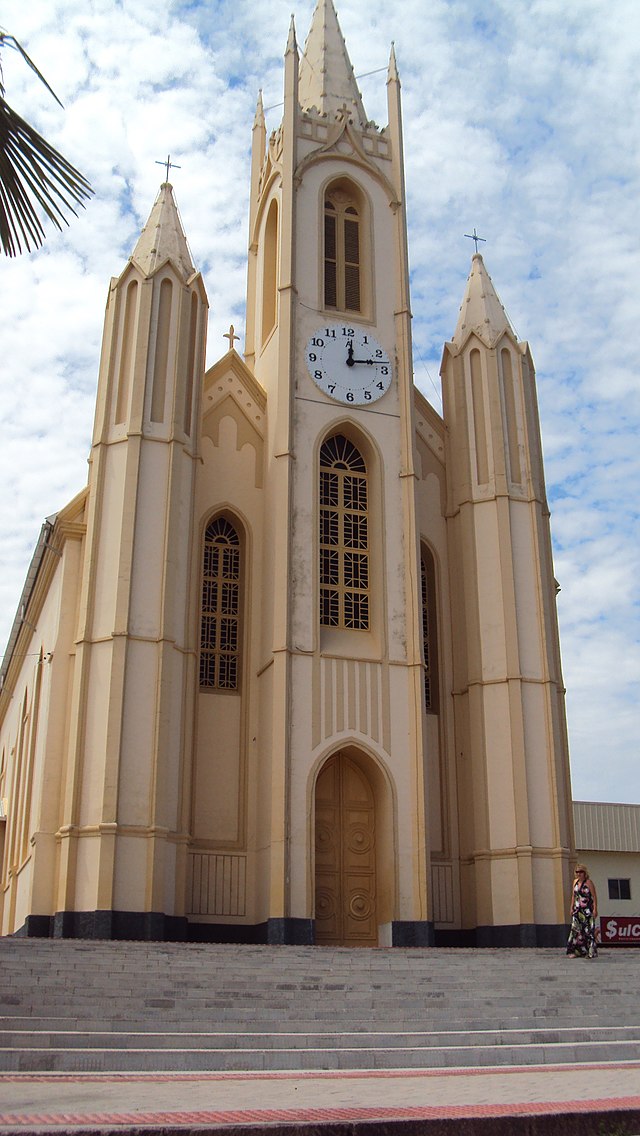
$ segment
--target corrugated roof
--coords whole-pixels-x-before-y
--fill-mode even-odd
[[[576,848],[580,850],[634,852],[640,852],[640,805],[573,801]]]

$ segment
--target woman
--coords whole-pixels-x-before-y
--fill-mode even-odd
[[[571,958],[597,958],[596,930],[597,910],[597,895],[595,887],[589,877],[588,870],[585,865],[579,863],[576,867],[572,893],[571,922],[570,934],[567,945],[567,955]]]

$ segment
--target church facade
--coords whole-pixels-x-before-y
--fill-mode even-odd
[[[414,386],[399,79],[392,50],[387,79],[389,124],[381,130],[367,119],[331,0],[319,0],[304,51],[299,53],[292,21],[285,57],[283,123],[268,138],[260,100],[253,128],[245,353],[230,348],[209,371],[204,368],[207,298],[166,182],[123,273],[110,281],[87,487],[43,527],[12,631],[0,696],[0,794],[4,809],[0,897],[3,934],[348,945],[552,945],[563,940],[573,849],[569,767],[549,525],[532,360],[527,344],[517,341],[480,255],[474,254],[457,325],[442,357],[442,418]]]

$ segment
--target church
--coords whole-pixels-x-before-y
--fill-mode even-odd
[[[109,284],[87,486],[43,525],[11,633],[0,692],[0,906],[2,935],[355,946],[543,946],[563,943],[574,850],[568,751],[550,535],[532,355],[511,327],[480,254],[473,255],[457,323],[442,355],[442,417],[414,386],[400,85],[393,48],[387,74],[388,126],[368,121],[332,1],[318,0],[303,52],[292,21],[285,55],[283,117],[268,137],[260,98],[253,126],[244,352],[232,327],[227,352],[206,371],[207,294],[183,231],[170,183],[164,183],[126,266]]]

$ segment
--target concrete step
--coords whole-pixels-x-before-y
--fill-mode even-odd
[[[568,960],[557,950],[335,950],[328,948],[286,948],[0,939],[0,1070],[8,1072],[148,1072],[427,1068],[625,1061],[640,1060],[640,953],[608,951],[594,963]]]
[[[241,1043],[247,1038],[235,1037],[233,1046],[174,1047],[152,1048],[129,1045],[125,1048],[80,1045],[74,1046],[35,1048],[17,1046],[0,1051],[0,1069],[4,1072],[117,1072],[121,1073],[152,1072],[295,1071],[333,1069],[415,1069],[597,1063],[637,1061],[640,1056],[638,1040],[616,1040],[595,1038],[517,1042],[510,1038],[465,1039],[464,1044],[408,1044],[389,1046],[385,1037],[368,1037],[368,1044],[348,1044],[353,1039],[336,1035],[331,1046],[314,1044],[317,1038],[305,1039],[305,1045],[266,1047],[253,1044],[248,1048]]]
[[[581,1028],[527,1030],[523,1029],[468,1031],[410,1031],[397,1029],[381,1031],[291,1031],[267,1032],[261,1031],[241,1032],[235,1031],[185,1032],[60,1030],[5,1030],[0,1035],[0,1052],[11,1049],[143,1049],[147,1050],[180,1049],[218,1050],[223,1049],[285,1050],[352,1048],[425,1049],[461,1048],[468,1046],[578,1045],[597,1041],[601,1044],[625,1043],[640,1045],[640,1026],[623,1027]]]

